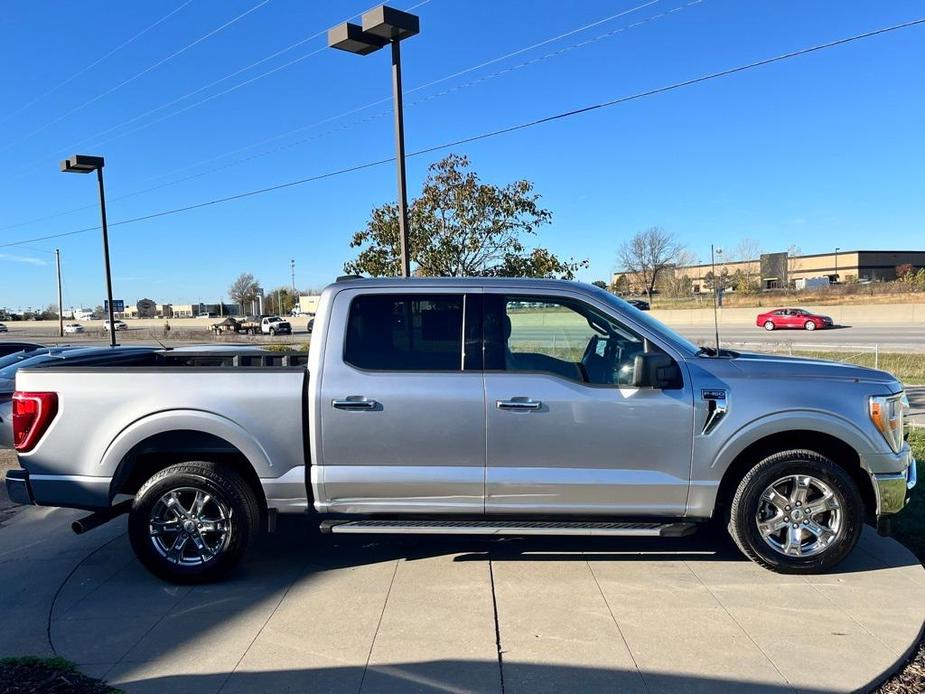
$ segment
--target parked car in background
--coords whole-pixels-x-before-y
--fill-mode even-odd
[[[2,323],[0,323],[0,333],[4,333],[8,332],[8,329],[6,325]]]
[[[64,324],[63,329],[65,334],[77,334],[85,332],[84,328],[81,324],[77,323],[67,323],[69,324]]]
[[[646,311],[650,310],[650,306],[649,302],[644,300],[638,299],[626,299],[627,303],[642,311]]]
[[[127,324],[123,321],[118,319],[113,322],[114,330],[118,331],[123,330],[127,330],[128,328]],[[104,323],[104,329],[109,332],[110,329],[110,324],[108,319]]]
[[[5,357],[5,356],[20,352],[28,352],[43,348],[45,346],[37,343],[23,342],[2,342],[0,345],[0,357]]]
[[[261,333],[266,335],[291,334],[292,331],[290,322],[285,320],[278,316],[266,316],[261,319]]]
[[[310,334],[312,333],[314,328],[315,320],[314,314],[308,314],[312,316],[308,320],[306,328],[308,333]]]
[[[73,312],[73,316],[74,320],[82,321],[85,320],[91,320],[94,318],[94,314],[92,310],[78,309]]]
[[[802,329],[810,331],[832,327],[833,323],[831,317],[812,313],[803,309],[795,308],[782,308],[760,314],[756,317],[756,325],[770,331],[777,329]]]
[[[223,356],[218,369],[201,358],[164,350],[147,363],[97,369],[25,368],[16,374],[14,439],[21,468],[6,473],[7,491],[14,502],[85,509],[93,513],[75,524],[80,533],[128,511],[128,539],[143,565],[162,578],[186,583],[220,578],[236,564],[262,527],[271,527],[278,513],[309,514],[324,532],[347,533],[622,536],[680,537],[711,520],[728,529],[743,554],[770,570],[797,575],[831,570],[854,549],[867,519],[876,522],[902,510],[916,481],[915,459],[903,432],[908,403],[901,383],[889,373],[853,365],[701,348],[603,289],[567,281],[470,278],[346,279],[323,290],[309,353]]]

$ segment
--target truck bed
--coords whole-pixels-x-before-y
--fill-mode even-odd
[[[161,448],[165,437],[182,438],[185,447],[194,442],[194,448],[210,455],[219,450],[248,458],[270,497],[276,479],[288,503],[305,504],[305,391],[308,373],[305,366],[283,365],[293,360],[287,355],[157,353],[156,358],[125,367],[55,367],[24,369],[17,374],[16,390],[56,392],[58,397],[58,414],[33,450],[20,456],[21,465],[27,470],[38,503],[88,509],[109,506],[119,482],[119,466],[125,459],[144,454],[145,445],[156,440]],[[75,480],[81,493],[75,495]]]

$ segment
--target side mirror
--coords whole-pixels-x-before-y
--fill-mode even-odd
[[[670,356],[660,352],[644,352],[636,355],[634,363],[633,382],[633,387],[648,387],[658,389],[677,387],[681,380],[679,367]]]

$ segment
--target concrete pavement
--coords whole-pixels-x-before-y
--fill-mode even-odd
[[[706,534],[675,540],[547,538],[511,539],[316,536],[304,519],[284,518],[279,532],[262,543],[230,581],[210,586],[178,587],[154,579],[139,566],[128,548],[123,518],[78,538],[66,528],[76,512],[30,508],[18,513],[0,529],[1,654],[56,653],[80,663],[83,670],[130,692],[240,692],[263,691],[394,692],[418,691],[537,692],[545,691],[714,692],[850,691],[867,686],[893,667],[916,641],[925,619],[925,571],[903,547],[869,533],[838,573],[808,578],[774,575],[741,558],[724,539]]]

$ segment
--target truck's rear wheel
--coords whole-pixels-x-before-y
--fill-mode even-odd
[[[823,572],[835,566],[849,554],[859,539],[864,519],[863,504],[857,485],[846,471],[824,456],[809,450],[788,450],[769,456],[748,472],[739,484],[731,505],[729,531],[743,553],[758,564],[780,573],[807,574]]]
[[[144,566],[160,578],[177,583],[198,583],[219,579],[235,566],[258,531],[260,515],[255,493],[235,471],[211,462],[187,462],[170,466],[152,476],[136,494],[129,518],[129,536],[134,551]]]

